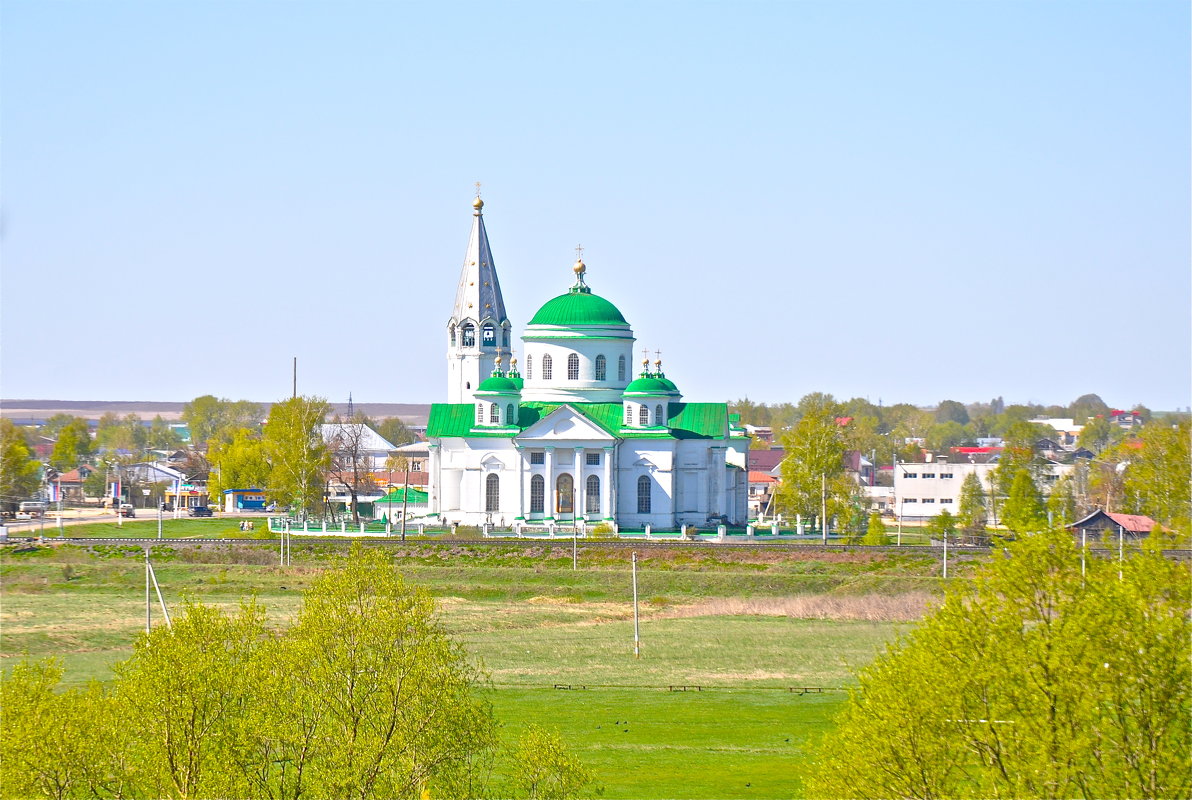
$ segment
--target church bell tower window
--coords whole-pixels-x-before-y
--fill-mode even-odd
[[[471,347],[475,346],[475,327],[470,323],[465,323],[461,329],[461,346],[466,347]]]

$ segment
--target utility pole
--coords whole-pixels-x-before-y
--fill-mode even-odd
[[[634,654],[635,658],[640,658],[639,614],[638,607],[637,566],[637,556],[636,551],[632,551],[632,572],[633,594],[634,618]]]
[[[826,474],[821,472],[821,528],[823,544],[827,545],[827,527],[826,504]]]
[[[948,576],[948,533],[945,529],[943,533],[943,578],[946,580]]]
[[[149,549],[145,548],[145,626],[146,634],[151,633],[151,611],[150,578],[150,572]]]
[[[1123,541],[1124,538],[1123,533],[1123,529],[1121,525],[1118,526],[1119,552],[1119,581],[1123,581],[1123,560],[1124,556]]]
[[[400,537],[402,542],[406,542],[406,521],[408,504],[409,482],[409,468],[410,464],[409,457],[406,455],[405,460],[403,497],[402,506],[401,531]]]

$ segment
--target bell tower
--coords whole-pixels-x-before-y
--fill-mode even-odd
[[[498,355],[511,349],[511,324],[507,316],[482,214],[484,203],[478,192],[473,202],[473,222],[452,313],[447,326],[448,403],[471,403],[478,385],[493,373]]]

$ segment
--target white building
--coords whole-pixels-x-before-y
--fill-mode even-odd
[[[932,463],[897,463],[894,469],[893,510],[896,515],[906,519],[920,519],[934,517],[945,509],[954,515],[958,514],[961,488],[966,477],[974,472],[981,481],[986,498],[989,494],[993,471],[997,467],[996,463],[973,464],[937,461]]]
[[[483,202],[474,201],[474,221],[452,313],[447,323],[448,403],[432,405],[427,430],[430,455],[430,511],[445,522],[543,525],[579,519],[636,528],[649,524],[660,530],[725,521],[743,525],[747,514],[746,435],[731,424],[726,403],[685,403],[676,385],[661,371],[661,362],[644,360],[636,377],[632,373],[633,330],[613,303],[593,293],[586,283],[586,265],[577,260],[571,288],[539,307],[523,333],[524,373],[510,350],[510,330],[482,215]]]
[[[960,493],[965,478],[971,473],[976,474],[981,482],[988,508],[994,470],[999,466],[996,462],[984,463],[959,463],[937,460],[929,463],[897,463],[894,469],[893,510],[896,515],[911,520],[932,518],[947,509],[953,516],[959,513]],[[1072,471],[1072,466],[1048,461],[1040,470],[1037,480],[1041,493],[1047,495],[1058,480]]]

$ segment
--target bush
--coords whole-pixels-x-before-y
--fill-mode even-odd
[[[814,797],[1187,797],[1192,791],[1192,747],[1187,720],[1192,717],[1192,669],[1186,649],[1192,630],[1192,585],[1187,564],[1172,562],[1144,547],[1133,552],[1120,568],[1116,560],[1090,558],[1082,576],[1080,552],[1071,535],[1061,531],[1023,537],[968,581],[953,583],[943,605],[864,672],[836,728],[818,749],[824,755],[810,787]]]

